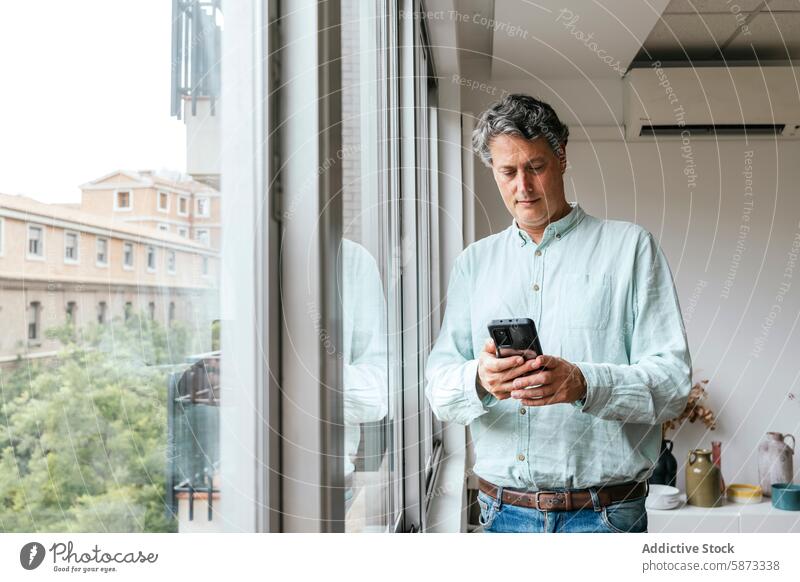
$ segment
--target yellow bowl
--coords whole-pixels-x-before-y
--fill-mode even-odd
[[[758,503],[762,502],[763,494],[763,489],[759,486],[747,484],[732,484],[727,487],[727,496],[728,500],[735,503],[748,504]]]

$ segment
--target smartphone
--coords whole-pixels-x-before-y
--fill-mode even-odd
[[[500,319],[492,320],[488,325],[488,331],[496,346],[496,357],[501,358],[513,356],[523,356],[524,360],[534,359],[543,353],[534,321],[529,318],[515,318],[513,319]]]

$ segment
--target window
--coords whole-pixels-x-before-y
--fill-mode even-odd
[[[78,232],[66,231],[64,233],[64,263],[79,263],[79,236]]]
[[[44,260],[44,252],[45,232],[43,226],[35,225],[28,225],[27,259]]]
[[[77,304],[73,301],[69,301],[66,306],[66,323],[74,327],[76,322],[77,314]]]
[[[127,321],[131,318],[133,311],[133,307],[132,302],[125,302],[124,307],[124,317],[125,321]]]
[[[27,316],[28,336],[29,343],[40,341],[40,322],[41,304],[37,300],[29,304]]]
[[[125,242],[123,245],[123,268],[127,270],[133,269],[134,263],[134,250],[133,243]]]
[[[210,246],[210,233],[209,229],[196,229],[195,233],[196,239],[198,242],[206,246]]]
[[[123,211],[132,209],[132,191],[118,191],[115,193],[114,204],[114,209]]]
[[[178,199],[178,215],[183,216],[188,216],[188,197],[184,196],[180,196]]]
[[[174,301],[169,303],[168,312],[168,322],[170,325],[174,322],[176,314],[176,309]]]
[[[155,320],[155,313],[156,307],[154,302],[149,302],[148,305],[148,312],[150,320],[153,321]]]
[[[106,302],[102,301],[97,304],[97,323],[102,325],[106,323],[107,306]]]
[[[161,212],[169,212],[170,204],[170,198],[168,193],[159,191],[158,194],[158,210]]]
[[[188,228],[186,227],[178,227],[177,231],[178,235],[184,238],[188,238]]]
[[[209,274],[209,259],[207,256],[203,256],[202,259],[202,271],[201,271],[203,276],[208,276]]]
[[[165,223],[158,223],[158,230],[164,232],[169,232],[169,225]]]
[[[156,249],[152,246],[147,246],[147,269],[152,272],[156,271]]]
[[[172,250],[167,250],[167,270],[169,274],[176,274],[176,253]]]
[[[196,200],[196,216],[201,217],[210,217],[210,201],[208,197],[198,197]]]
[[[100,267],[108,266],[108,239],[98,237],[96,240],[96,265]]]

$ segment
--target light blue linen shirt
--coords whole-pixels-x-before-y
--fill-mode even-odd
[[[685,408],[692,382],[691,361],[677,294],[668,262],[650,232],[634,223],[590,217],[577,203],[570,203],[572,210],[564,217],[548,225],[539,245],[516,225],[469,245],[456,259],[449,282],[446,310],[440,333],[428,361],[426,395],[438,419],[470,426],[476,450],[475,473],[497,485],[534,490],[554,488],[582,488],[649,479],[660,451],[662,422],[678,416]],[[522,406],[517,398],[499,400],[489,393],[481,401],[476,390],[478,357],[488,336],[487,325],[491,319],[528,317],[535,321],[544,353],[564,358],[580,368],[587,383],[586,403],[558,404],[535,407]]]

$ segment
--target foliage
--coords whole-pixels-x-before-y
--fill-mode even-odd
[[[105,325],[94,324],[77,330],[68,324],[47,332],[63,344],[58,357],[40,361],[23,360],[14,368],[0,371],[0,531],[79,532],[175,532],[176,522],[167,512],[169,493],[166,489],[167,408],[167,377],[189,350],[189,334],[178,323],[167,329],[144,317],[132,316],[128,322],[116,321]]]
[[[706,379],[696,383],[692,387],[684,411],[676,418],[665,422],[662,426],[664,436],[666,437],[668,431],[677,429],[687,419],[691,424],[700,419],[710,430],[715,430],[717,422],[714,412],[710,408],[700,403],[706,399],[708,395],[704,387],[710,380]]]

